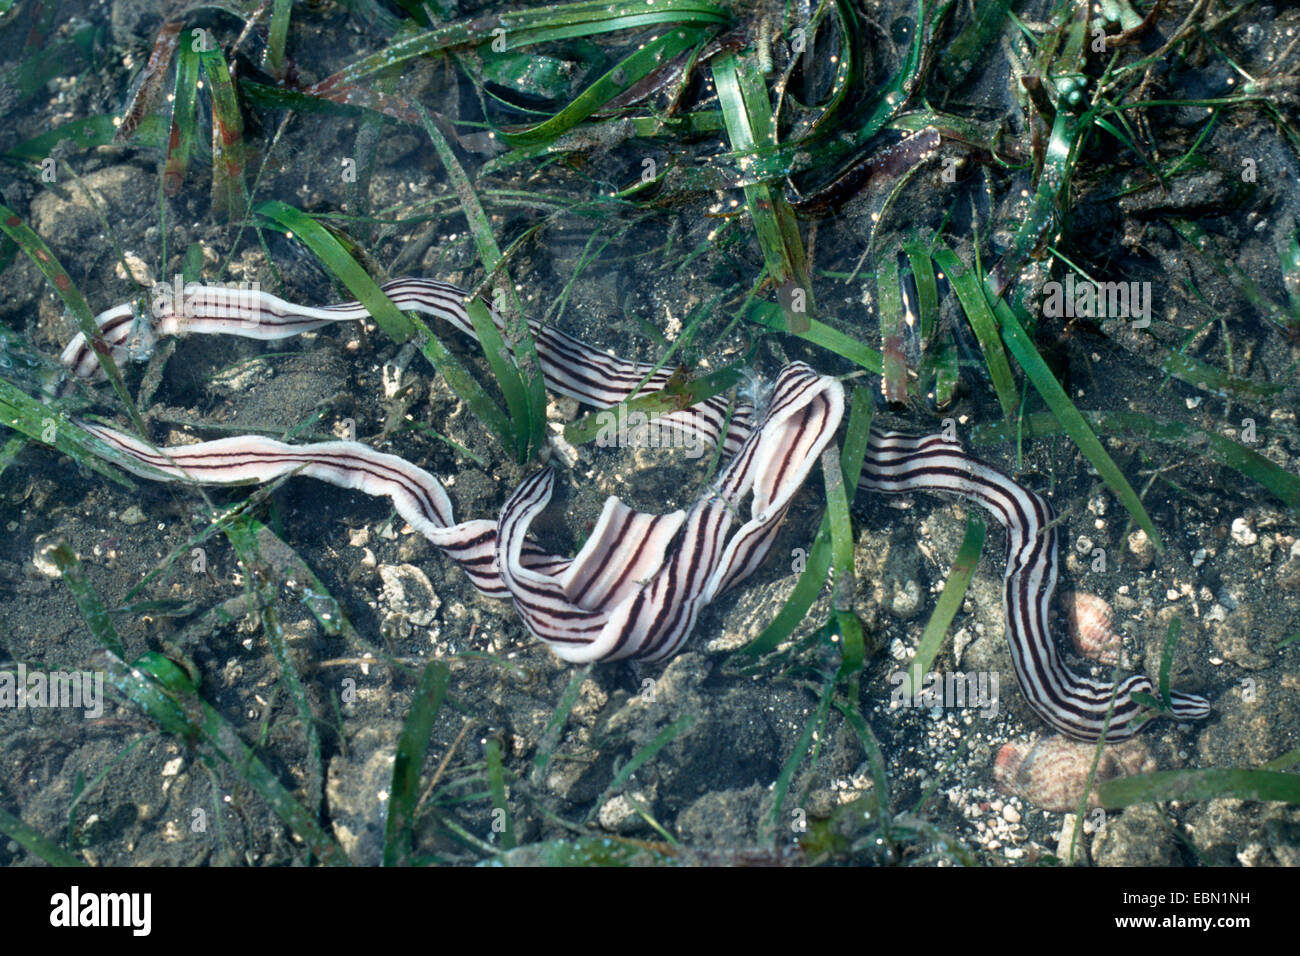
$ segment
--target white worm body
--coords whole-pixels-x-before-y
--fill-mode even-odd
[[[506,502],[496,520],[455,521],[447,494],[438,479],[404,460],[353,441],[296,446],[253,435],[162,449],[100,424],[82,425],[139,463],[143,477],[187,479],[207,484],[263,483],[294,471],[337,485],[391,498],[401,516],[462,567],[480,593],[512,600],[527,628],[566,661],[667,658],[681,649],[703,607],[757,569],[769,550],[794,495],[834,436],[844,410],[841,384],[799,362],[783,368],[760,415],[746,402],[738,402],[728,423],[722,395],[661,417],[661,423],[699,433],[729,456],[712,488],[688,510],[659,515],[637,512],[611,496],[582,552],[572,559],[546,553],[528,536],[529,525],[550,500],[554,474],[544,469],[525,480]],[[873,429],[859,487],[889,493],[924,491],[955,494],[983,507],[1008,530],[1004,598],[1008,638],[1018,682],[1031,708],[1049,725],[1078,740],[1127,739],[1141,727],[1144,707],[1132,695],[1153,693],[1152,681],[1141,674],[1113,684],[1077,675],[1064,666],[1048,628],[1048,610],[1056,585],[1059,555],[1049,502],[938,435],[917,437]],[[356,302],[321,307],[301,306],[263,292],[206,287],[189,297],[182,314],[165,311],[153,321],[154,335],[227,333],[270,341],[369,314]],[[642,395],[665,388],[671,372],[602,353],[565,334],[530,321],[547,388],[601,409],[620,403],[648,376]],[[446,320],[473,337],[462,291],[435,280],[404,278],[382,287],[397,306]],[[126,356],[135,309],[128,305],[103,312],[96,321],[115,358]],[[77,376],[102,376],[96,353],[79,333],[61,357]],[[1195,720],[1209,713],[1208,701],[1189,694],[1171,693],[1173,716]],[[751,497],[746,518],[740,506]]]

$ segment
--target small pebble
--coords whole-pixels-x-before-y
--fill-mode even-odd
[[[1137,530],[1128,536],[1128,549],[1134,556],[1136,565],[1140,568],[1149,567],[1153,562],[1155,554],[1155,548],[1149,536],[1142,530]]]
[[[147,519],[138,505],[132,504],[125,509],[121,514],[119,520],[123,523],[130,526],[141,524]]]
[[[1250,546],[1255,544],[1258,539],[1257,535],[1250,525],[1249,521],[1245,517],[1234,519],[1231,526],[1231,535],[1233,540],[1237,543],[1244,546]]]
[[[61,578],[62,572],[49,554],[50,550],[57,546],[57,541],[47,540],[43,536],[37,540],[32,559],[32,563],[41,574],[47,577],[56,579]]]

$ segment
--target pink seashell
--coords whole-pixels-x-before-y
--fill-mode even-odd
[[[1122,649],[1122,639],[1113,629],[1113,612],[1109,604],[1098,596],[1084,592],[1070,592],[1063,595],[1062,599],[1067,628],[1076,651],[1082,656],[1104,664],[1113,665],[1119,662]]]
[[[1096,748],[1096,744],[1073,741],[1058,735],[1039,740],[1013,741],[1003,745],[996,754],[993,772],[998,788],[1043,809],[1055,812],[1069,812],[1077,810],[1084,793]],[[1088,806],[1094,808],[1099,805],[1096,793],[1096,786],[1107,780],[1155,769],[1155,762],[1141,739],[1131,739],[1120,744],[1105,746],[1099,761],[1092,791],[1089,795]]]

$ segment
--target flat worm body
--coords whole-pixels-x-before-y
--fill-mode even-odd
[[[140,476],[218,485],[268,481],[294,472],[391,500],[400,515],[464,570],[475,587],[486,596],[512,601],[526,627],[565,661],[662,660],[680,651],[704,606],[751,574],[766,557],[792,500],[838,429],[845,402],[840,382],[796,361],[782,369],[761,412],[739,400],[729,419],[722,395],[659,418],[660,426],[692,431],[729,456],[712,485],[690,508],[661,515],[639,512],[610,496],[589,539],[573,559],[548,553],[529,535],[530,524],[550,501],[555,476],[548,467],[528,477],[504,503],[496,520],[457,521],[439,479],[404,460],[353,441],[293,445],[254,435],[159,449],[108,426],[82,422],[82,426],[138,463]],[[1050,726],[1078,740],[1099,740],[1109,714],[1108,741],[1124,740],[1139,731],[1150,711],[1133,695],[1154,693],[1151,679],[1141,674],[1114,684],[1078,675],[1065,666],[1048,627],[1048,612],[1057,581],[1059,552],[1048,501],[939,435],[917,436],[872,429],[859,488],[888,493],[927,492],[956,495],[983,508],[1008,530],[1003,600],[1007,634],[1017,680],[1029,706]],[[271,341],[369,314],[357,301],[322,307],[298,305],[260,291],[190,286],[182,310],[165,309],[153,318],[153,334],[224,333]],[[547,388],[601,409],[624,401],[644,379],[641,395],[665,388],[672,372],[600,352],[571,336],[530,321]],[[398,308],[441,318],[472,337],[465,292],[435,280],[402,277],[382,287]],[[115,358],[126,358],[136,310],[126,304],[102,313],[96,321]],[[62,353],[62,361],[81,378],[103,377],[96,353],[79,333]],[[1205,717],[1211,708],[1203,697],[1172,692],[1170,714],[1181,721]]]

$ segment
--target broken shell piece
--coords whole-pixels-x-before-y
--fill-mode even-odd
[[[1074,647],[1081,656],[1109,665],[1119,664],[1122,648],[1122,638],[1113,630],[1113,612],[1110,605],[1100,597],[1083,592],[1069,592],[1062,597],[1067,626]]]
[[[1040,808],[1055,812],[1077,811],[1084,794],[1097,745],[1093,743],[1079,742],[1057,735],[1039,740],[1007,742],[997,751],[993,773],[1000,790],[1015,795]],[[1099,759],[1093,789],[1088,798],[1088,807],[1100,806],[1095,788],[1102,782],[1120,777],[1155,770],[1155,762],[1142,740],[1132,739],[1119,744],[1105,746]]]

